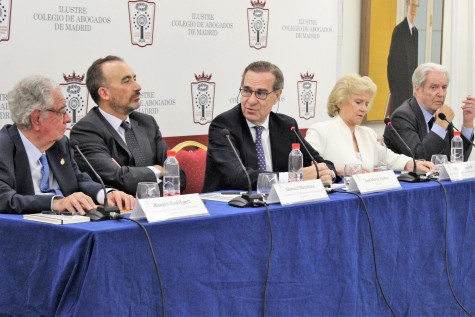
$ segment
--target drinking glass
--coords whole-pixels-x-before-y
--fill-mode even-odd
[[[139,182],[137,186],[136,197],[138,199],[143,199],[160,197],[160,192],[159,188],[158,183],[154,182]]]
[[[353,175],[360,174],[363,172],[362,165],[363,164],[357,163],[348,163],[350,164],[345,164],[344,171],[344,183],[347,189],[349,186],[349,184],[351,179]]]
[[[261,173],[258,175],[257,186],[257,193],[263,195],[265,199],[266,198],[268,197],[271,191],[273,185],[278,183],[278,178],[276,173]]]
[[[436,154],[431,156],[431,164],[432,162],[433,166],[431,169],[432,176],[437,177],[439,176],[443,163],[444,164],[448,163],[448,160],[446,155],[440,154]]]

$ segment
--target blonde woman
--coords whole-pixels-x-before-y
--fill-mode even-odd
[[[325,158],[333,162],[339,176],[344,176],[344,165],[348,163],[355,163],[360,162],[367,173],[374,170],[375,152],[377,148],[377,135],[372,129],[360,125],[369,109],[377,91],[377,87],[369,77],[350,74],[339,79],[336,83],[328,98],[327,111],[331,119],[326,121],[313,124],[308,130],[306,136],[306,141]],[[413,171],[413,160],[408,156],[397,154],[387,149],[387,168],[398,171],[406,170]],[[417,161],[417,169],[426,172],[430,170],[431,162]]]

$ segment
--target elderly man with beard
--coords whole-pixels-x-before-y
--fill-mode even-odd
[[[168,147],[163,139],[154,117],[135,111],[140,105],[140,96],[141,86],[136,80],[136,75],[129,65],[118,56],[108,56],[97,60],[90,66],[87,72],[86,84],[93,100],[99,106],[91,109],[86,116],[77,122],[71,130],[70,138],[79,142],[79,147],[106,184],[134,195],[138,182],[159,182],[164,172],[163,165],[166,158]],[[82,170],[91,172],[87,164],[76,150],[75,156],[79,166]],[[181,170],[180,179],[181,190],[183,191],[186,185],[186,175]]]

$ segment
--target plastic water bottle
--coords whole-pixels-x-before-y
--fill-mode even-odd
[[[293,143],[292,146],[292,150],[289,155],[288,170],[288,180],[289,182],[293,182],[302,181],[303,179],[302,166],[303,168],[303,156],[301,151],[300,150],[300,144],[298,143]]]
[[[454,131],[454,136],[451,141],[451,156],[450,161],[453,163],[463,162],[464,160],[463,145],[463,141],[460,135],[460,131]]]
[[[169,150],[167,153],[167,158],[164,163],[163,189],[163,197],[171,196],[180,195],[180,172],[179,163],[175,156],[177,154],[173,151]]]
[[[383,171],[387,170],[387,147],[385,143],[384,142],[384,138],[382,137],[378,137],[377,139],[377,143],[375,153],[374,163],[374,167],[373,171],[376,172]]]

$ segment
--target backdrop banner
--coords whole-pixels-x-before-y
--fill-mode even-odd
[[[40,74],[55,80],[61,85],[73,125],[95,105],[88,93],[85,85],[87,69],[94,60],[107,55],[119,55],[133,68],[142,87],[141,111],[155,117],[165,137],[200,135],[207,134],[209,124],[216,115],[229,109],[240,101],[238,93],[243,69],[250,63],[257,60],[267,60],[279,66],[285,75],[284,91],[279,104],[274,107],[274,111],[287,114],[297,119],[302,128],[307,128],[312,122],[326,120],[326,99],[336,80],[341,19],[341,0],[249,1],[186,0],[182,1],[52,0],[46,1],[0,0],[0,127],[11,122],[7,94],[14,84],[27,75]]]

